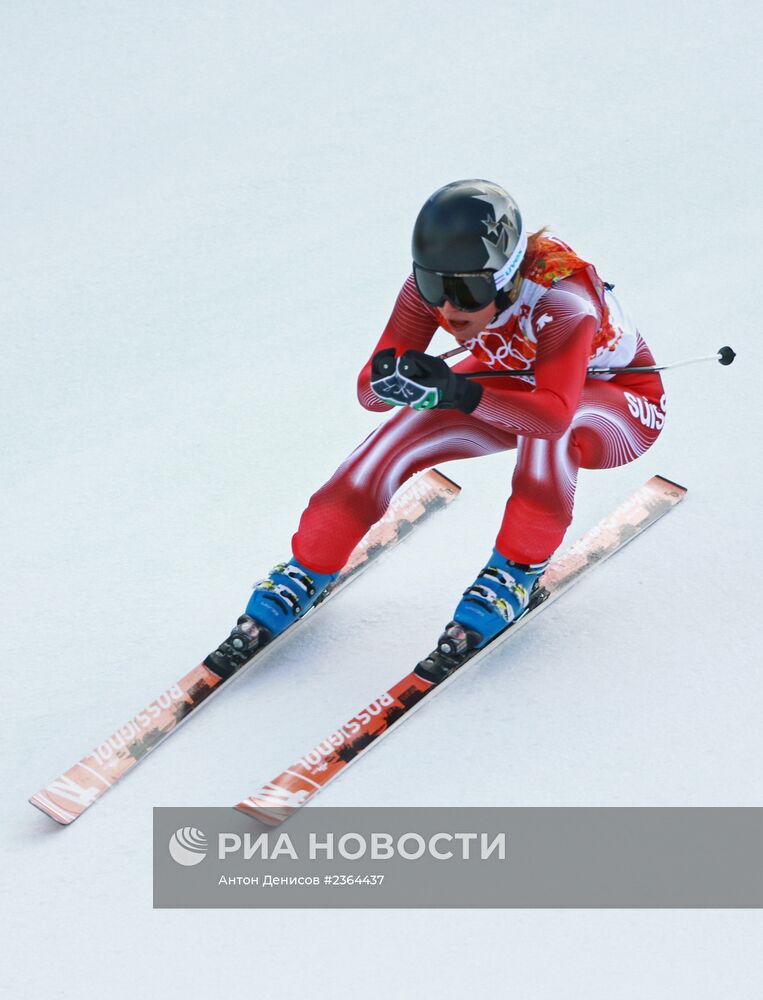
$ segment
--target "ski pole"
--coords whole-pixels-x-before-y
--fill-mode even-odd
[[[691,358],[663,365],[612,367],[596,367],[588,369],[588,375],[616,374],[625,373],[643,373],[658,372],[683,366],[702,362],[716,361],[725,367],[733,363],[737,353],[729,346],[723,346],[713,355]],[[534,374],[534,368],[512,370],[462,373],[466,379],[478,379],[498,377],[520,377]],[[460,346],[440,355],[443,360],[465,352],[467,348]]]

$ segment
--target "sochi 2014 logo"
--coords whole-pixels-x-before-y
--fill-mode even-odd
[[[208,844],[206,836],[201,830],[191,827],[177,829],[170,839],[168,847],[170,855],[176,863],[185,866],[193,866],[198,864],[206,858]]]

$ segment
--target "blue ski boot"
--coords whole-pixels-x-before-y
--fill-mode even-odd
[[[464,651],[457,646],[479,649],[512,624],[528,610],[533,592],[549,561],[530,565],[513,562],[494,549],[487,564],[481,571],[472,586],[466,590],[454,614],[454,621],[447,627],[438,647],[446,655]],[[448,642],[448,635],[452,636],[452,643]]]
[[[321,574],[306,568],[293,557],[289,562],[276,565],[266,579],[257,583],[247,606],[245,614],[269,633],[269,639],[277,636],[313,606],[339,574]]]

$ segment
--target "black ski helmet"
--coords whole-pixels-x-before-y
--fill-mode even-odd
[[[525,253],[527,242],[519,209],[513,198],[501,186],[485,180],[470,179],[452,182],[434,192],[424,204],[417,217],[412,236],[412,253],[414,265],[425,270],[446,274],[462,274],[489,270],[493,272],[496,290],[504,288],[514,276]]]

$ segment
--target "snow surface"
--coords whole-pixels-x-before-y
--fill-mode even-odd
[[[379,419],[356,405],[353,384],[407,274],[411,222],[425,196],[448,179],[477,175],[503,182],[517,197],[531,227],[549,224],[614,282],[660,360],[710,353],[728,341],[740,353],[735,367],[697,366],[668,376],[669,424],[655,448],[630,468],[582,473],[572,538],[657,471],[690,487],[686,503],[433,703],[322,794],[322,805],[761,805],[763,694],[760,676],[760,321],[749,297],[758,280],[760,149],[757,3],[457,3],[72,2],[10,1],[0,11],[2,109],[2,580],[6,718],[2,734],[5,971],[0,988],[13,997],[247,996],[264,984],[270,997],[390,996],[451,997],[499,993],[535,998],[758,997],[761,990],[760,911],[152,912],[150,837],[152,805],[230,804],[274,775],[423,656],[492,545],[514,463],[510,455],[453,464],[445,470],[464,487],[458,503],[346,592],[267,664],[217,700],[74,826],[63,831],[25,803],[28,795],[66,768],[215,646],[246,602],[251,582],[284,555],[304,501]]]

